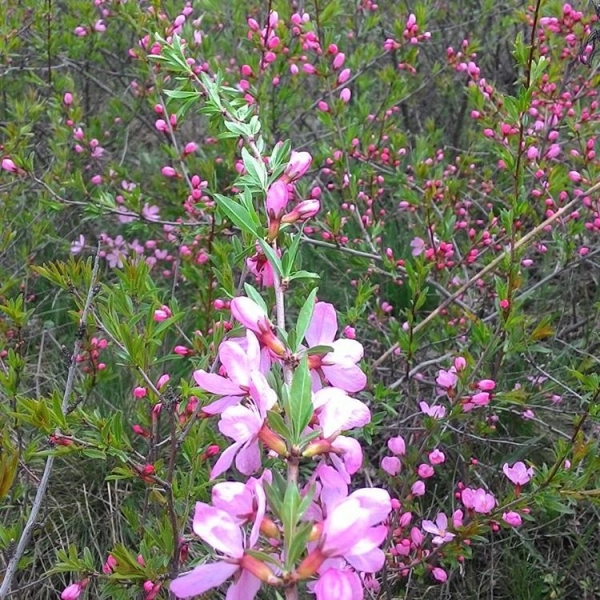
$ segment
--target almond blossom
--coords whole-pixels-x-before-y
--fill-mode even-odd
[[[423,530],[434,535],[432,543],[436,545],[441,545],[451,541],[456,535],[451,533],[447,532],[448,522],[447,516],[443,513],[438,513],[435,522],[428,520],[424,520],[422,523]]]
[[[170,591],[178,598],[187,598],[200,595],[211,589],[219,586],[231,577],[236,577],[228,590],[227,599],[253,600],[261,586],[261,580],[272,584],[278,580],[271,569],[261,562],[245,553],[244,535],[241,529],[229,513],[204,503],[197,502],[193,522],[193,532],[215,550],[224,556],[223,560],[202,564],[173,580],[170,585]]]

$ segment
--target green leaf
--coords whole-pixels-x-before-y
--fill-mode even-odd
[[[252,179],[261,189],[266,190],[267,184],[267,174],[265,165],[260,161],[249,153],[246,148],[242,148],[242,159],[246,170],[248,174]]]
[[[311,381],[309,370],[307,357],[304,355],[294,373],[291,385],[289,403],[289,420],[292,433],[291,443],[297,445],[300,441],[302,433],[312,418],[313,412]]]
[[[300,270],[286,278],[288,282],[289,281],[300,279],[320,279],[320,276],[318,274],[302,270]]]
[[[267,418],[269,425],[272,430],[280,435],[286,439],[290,437],[289,429],[285,423],[283,418],[280,414],[270,410],[267,414]]]
[[[249,212],[239,204],[226,197],[215,193],[214,198],[220,210],[239,228],[243,231],[255,237],[258,235]]]
[[[296,326],[296,343],[292,350],[296,352],[305,335],[313,315],[316,295],[318,291],[318,288],[314,288],[311,292],[300,310]]]
[[[271,246],[266,242],[260,238],[257,240],[263,252],[269,261],[270,264],[280,277],[282,277],[282,266],[281,261]]]

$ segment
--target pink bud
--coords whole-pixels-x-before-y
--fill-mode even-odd
[[[279,220],[283,214],[287,205],[289,195],[287,185],[281,180],[279,180],[270,186],[267,192],[266,202],[267,213],[271,219]]]
[[[171,377],[167,374],[163,374],[159,379],[156,385],[157,389],[160,390],[169,382],[170,378]]]
[[[419,480],[417,480],[411,487],[411,493],[415,496],[417,497],[422,496],[425,494],[425,485],[423,481]]]
[[[162,174],[167,177],[175,177],[178,175],[176,170],[172,167],[168,166],[166,166],[161,169]]]
[[[461,356],[459,356],[455,358],[454,362],[454,366],[456,370],[457,371],[461,371],[465,368],[466,368],[467,363],[465,358]]]
[[[381,464],[382,469],[390,476],[396,476],[400,472],[401,468],[401,464],[400,460],[396,457],[391,457],[387,456],[382,459]]]
[[[342,70],[339,75],[337,80],[337,84],[340,85],[344,83],[349,79],[351,75],[351,70],[347,68],[343,70]]]
[[[349,88],[343,88],[340,93],[340,98],[344,103],[348,103],[350,101],[351,97],[351,92]]]
[[[316,73],[316,69],[313,64],[307,63],[303,63],[302,68],[303,72],[307,74],[314,74]]]
[[[404,512],[400,517],[399,522],[399,526],[400,528],[404,528],[408,526],[411,523],[412,519],[412,513],[410,512]]]
[[[196,152],[197,148],[197,144],[194,142],[189,142],[185,145],[184,150],[184,155],[192,154],[192,153]]]
[[[293,210],[282,217],[281,222],[284,223],[293,223],[297,221],[304,221],[316,215],[320,208],[320,200],[312,199],[310,200],[305,200],[297,204]]]
[[[480,390],[485,391],[491,391],[495,388],[496,384],[493,380],[485,379],[484,380],[480,380],[477,384],[477,386]]]
[[[70,106],[72,104],[73,98],[71,93],[70,92],[66,92],[63,97],[63,102],[66,106]]]
[[[71,584],[66,588],[65,588],[61,594],[61,600],[77,600],[81,594],[82,588],[81,584],[79,582]]]
[[[295,181],[304,175],[310,167],[312,160],[311,155],[307,152],[298,152],[292,151],[288,165],[286,167],[284,174],[290,181]]]
[[[571,181],[575,183],[579,183],[582,179],[582,178],[581,174],[577,171],[571,170],[573,171],[569,171],[568,176]]]
[[[148,394],[146,388],[138,386],[139,387],[134,388],[133,394],[135,398],[139,399],[144,397]]]
[[[179,345],[174,347],[173,351],[174,353],[182,356],[186,356],[192,352],[186,347],[181,345]]]
[[[334,59],[332,64],[333,68],[337,70],[343,66],[345,59],[345,54],[340,52],[334,57]]]
[[[8,158],[4,158],[2,161],[2,168],[7,171],[10,172],[17,172],[18,168],[12,159]]]
[[[404,456],[406,452],[405,440],[401,436],[397,436],[389,439],[387,443],[389,450],[393,453],[397,455]]]

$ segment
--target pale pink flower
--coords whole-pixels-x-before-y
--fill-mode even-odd
[[[444,418],[446,414],[446,410],[444,406],[440,405],[433,405],[429,406],[426,402],[422,401],[419,405],[421,412],[435,419],[440,419]]]
[[[503,472],[510,481],[516,485],[524,485],[530,481],[534,474],[534,470],[530,466],[528,469],[522,461],[517,462],[510,468],[507,462],[503,466]]]
[[[411,251],[412,256],[418,256],[424,252],[426,245],[422,238],[416,237],[411,241],[410,246],[412,250]]]
[[[219,586],[232,576],[239,575],[229,589],[228,598],[243,598],[249,600],[254,600],[262,581],[244,567],[245,549],[242,529],[227,512],[204,503],[197,502],[193,522],[193,531],[204,541],[226,559],[200,565],[173,580],[170,585],[170,591],[178,598],[187,598],[200,595],[211,589]]]
[[[430,452],[428,456],[429,460],[432,465],[436,465],[443,464],[445,461],[445,456],[443,452],[436,448],[431,452]]]
[[[85,247],[85,236],[81,234],[80,234],[79,238],[71,243],[71,253],[73,254],[77,254],[81,252]]]
[[[433,535],[432,543],[436,545],[441,545],[451,541],[455,536],[455,535],[447,531],[448,525],[448,519],[444,513],[438,513],[435,522],[428,520],[424,520],[422,523],[422,529]]]
[[[458,380],[454,367],[452,367],[448,370],[439,370],[436,380],[437,385],[441,388],[446,389],[451,389],[455,387]]]
[[[351,397],[343,390],[337,388],[325,387],[313,394],[313,403],[318,421],[322,431],[323,439],[333,439],[343,431],[361,427],[370,422],[371,417],[369,409],[363,402]]]
[[[203,412],[210,414],[219,414],[228,407],[239,403],[243,397],[249,394],[252,373],[260,373],[261,358],[260,349],[257,337],[253,332],[248,330],[246,334],[246,345],[245,350],[241,345],[240,341],[235,339],[225,340],[219,347],[219,359],[227,374],[226,377],[200,369],[195,371],[193,375],[196,384],[204,390],[223,397],[204,407]],[[265,381],[260,384],[265,386]]]
[[[494,496],[486,492],[484,489],[480,488],[476,490],[469,488],[465,488],[460,495],[464,506],[468,509],[482,514],[486,514],[492,511],[496,504]]]
[[[418,466],[417,472],[419,476],[420,477],[424,479],[430,478],[431,477],[435,474],[435,470],[432,466],[425,463],[422,464]]]

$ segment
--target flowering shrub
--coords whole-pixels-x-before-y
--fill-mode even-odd
[[[600,223],[596,158],[597,84],[594,65],[598,15],[556,1],[492,5],[421,2],[409,10],[385,2],[245,3],[142,3],[78,0],[67,7],[9,8],[3,28],[2,215],[5,227],[0,236],[0,498],[1,600],[12,594],[41,597],[186,598],[209,593],[228,598],[345,599],[440,596],[478,597],[483,581],[499,597],[592,597],[600,592],[600,582],[591,569],[598,497],[597,264]]]

